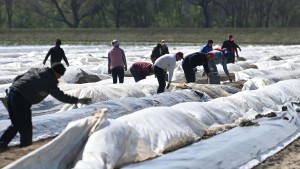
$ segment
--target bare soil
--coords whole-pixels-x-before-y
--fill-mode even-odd
[[[268,158],[262,163],[252,169],[298,169],[300,165],[300,138],[298,138],[284,149],[272,156]],[[50,138],[42,140],[33,143],[31,146],[23,148],[15,147],[10,147],[10,149],[4,152],[0,153],[0,168],[1,168],[9,164],[22,157],[40,147],[44,145],[53,139],[54,138]]]
[[[54,138],[47,138],[47,139],[36,141],[38,142],[32,142],[34,143],[30,146],[22,148],[19,148],[19,146],[15,146],[11,147],[7,150],[1,153],[0,154],[0,159],[1,163],[0,164],[0,168],[2,168],[9,164],[26,155],[38,148],[46,144]]]

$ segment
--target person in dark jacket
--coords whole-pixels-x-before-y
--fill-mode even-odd
[[[238,59],[239,57],[237,50],[238,48],[241,52],[241,48],[235,43],[232,35],[229,35],[229,39],[224,41],[222,47],[221,47],[222,49],[226,48],[230,53],[230,57],[227,59],[227,63],[235,63],[235,57],[237,56]],[[236,54],[238,55],[235,55]]]
[[[146,76],[148,76],[152,74],[153,72],[153,67],[151,63],[143,62],[136,62],[135,64],[134,62],[130,68],[130,71],[135,80],[135,82],[137,82],[143,79],[146,79]]]
[[[151,60],[153,64],[154,64],[154,63],[158,57],[159,58],[161,55],[161,48],[162,48],[160,43],[159,43],[153,48],[150,58],[151,56]]]
[[[161,48],[162,46],[161,51],[161,56],[167,54],[169,54],[169,50],[167,45],[164,39],[163,41],[162,39],[161,44]]]
[[[69,66],[69,64],[67,58],[66,58],[64,50],[60,47],[61,43],[61,40],[59,39],[56,40],[56,45],[49,50],[43,62],[44,66],[45,65],[47,60],[50,55],[51,55],[50,62],[51,66],[55,63],[60,63],[62,59],[64,60],[67,66]]]
[[[161,56],[166,55],[164,54],[169,54],[169,51],[167,45],[166,45],[164,40],[162,40],[162,42],[157,44],[153,49],[151,55],[151,60],[153,64],[155,63],[156,59],[157,59]]]
[[[66,94],[58,88],[58,79],[63,76],[66,70],[62,63],[54,63],[51,68],[31,68],[25,73],[16,77],[12,84],[9,88],[7,102],[9,115],[11,122],[11,124],[2,135],[0,138],[0,152],[5,150],[10,142],[15,136],[19,131],[20,137],[20,147],[24,147],[28,146],[32,144],[32,128],[31,111],[31,107],[33,104],[37,104],[47,97],[50,94],[55,98],[63,102],[73,104],[81,103],[84,104],[89,104],[92,100],[89,98],[82,98],[80,99]]]
[[[195,82],[196,78],[195,77],[195,72],[197,71],[196,67],[202,65],[203,65],[204,70],[207,75],[210,71],[208,64],[207,55],[207,54],[199,52],[195,52],[195,53],[190,54],[185,57],[182,63],[182,68],[183,68],[186,80],[187,83],[194,82]]]

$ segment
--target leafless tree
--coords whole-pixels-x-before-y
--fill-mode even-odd
[[[102,0],[96,0],[98,1],[92,0],[38,0],[31,3],[34,12],[51,19],[64,22],[68,27],[73,28],[77,28],[83,18],[93,15],[101,10],[103,6],[104,1]]]
[[[274,18],[277,18],[279,21],[278,26],[285,27],[286,27],[290,26],[291,22],[291,14],[298,5],[299,7],[300,3],[299,0],[287,0],[289,1],[283,0],[276,0],[274,6]]]
[[[188,2],[192,3],[190,4],[196,5],[201,7],[204,18],[204,24],[206,28],[210,27],[211,25],[211,19],[209,11],[209,5],[211,5],[214,0],[188,0]]]
[[[236,0],[234,4],[235,5],[236,13],[236,27],[248,27],[248,22],[251,12],[250,13],[251,7],[251,0]]]
[[[271,12],[274,1],[275,0],[254,0],[254,10],[253,12],[256,17],[257,25],[257,26],[262,27],[268,27],[269,25]]]
[[[13,9],[13,0],[5,0],[5,5],[7,17],[7,28],[11,29],[12,27],[12,23]]]

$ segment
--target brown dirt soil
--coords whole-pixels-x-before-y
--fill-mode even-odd
[[[296,169],[300,168],[300,138],[297,138],[295,141],[290,144],[285,148],[279,152],[272,156],[268,158],[262,163],[252,169],[295,169]]]
[[[2,168],[11,163],[24,156],[38,148],[46,144],[54,138],[47,138],[47,139],[36,141],[38,142],[35,142],[30,146],[22,148],[20,148],[17,146],[10,147],[9,149],[1,153],[0,154],[0,159],[1,163],[0,164],[0,168]]]
[[[262,163],[252,169],[298,169],[300,165],[300,138],[298,138],[284,149],[272,156],[268,158]],[[12,147],[8,150],[4,152],[0,153],[0,168],[1,168],[26,155],[27,154],[44,145],[53,139],[54,138],[49,138],[47,139],[41,140],[33,143],[31,146],[23,148],[16,147]]]

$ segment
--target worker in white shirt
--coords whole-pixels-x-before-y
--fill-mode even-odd
[[[164,92],[166,85],[165,78],[167,70],[169,72],[167,90],[170,86],[174,70],[176,65],[176,61],[182,60],[183,58],[183,54],[182,52],[178,52],[174,55],[175,54],[166,54],[160,57],[155,61],[154,66],[154,74],[156,75],[159,85],[158,90],[157,88],[157,93],[161,93]]]

